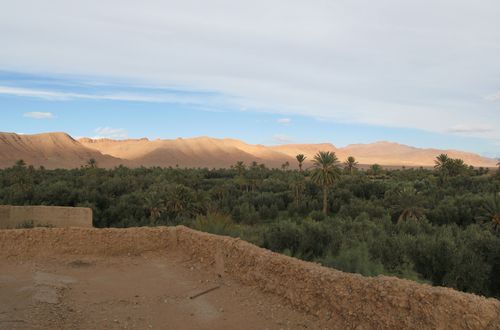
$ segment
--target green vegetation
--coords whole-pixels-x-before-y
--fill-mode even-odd
[[[334,184],[335,180],[339,178],[340,174],[338,160],[335,153],[328,152],[324,152],[320,151],[313,159],[313,165],[314,169],[311,176],[311,180],[318,185],[322,186],[323,190],[323,212],[326,216],[328,212],[328,196],[330,188]]]
[[[296,154],[296,159],[298,163],[300,173],[301,172],[303,171],[303,164],[307,157],[306,156],[302,154],[298,154],[297,156]]]
[[[20,161],[11,168],[0,170],[0,204],[85,206],[93,209],[95,227],[157,226],[181,224],[212,233],[237,236],[269,249],[350,272],[357,272],[368,276],[387,274],[500,298],[500,170],[474,169],[460,161],[439,155],[435,169],[411,169],[387,170],[377,165],[365,170],[360,169],[355,159],[345,160],[345,171],[341,171],[335,154],[324,152],[315,156],[311,170],[290,170],[287,165],[280,169],[269,169],[258,163],[246,164],[239,162],[229,169],[130,168],[118,167],[112,170],[100,169],[94,161],[79,169],[67,170],[36,169]],[[297,157],[299,164],[304,158]]]
[[[345,169],[349,172],[347,173],[352,174],[353,172],[357,167],[358,163],[354,157],[353,156],[349,156],[345,162]]]

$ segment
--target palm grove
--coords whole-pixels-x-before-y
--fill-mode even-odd
[[[346,271],[369,275],[386,274],[500,298],[500,170],[468,167],[463,161],[439,154],[434,170],[421,168],[386,170],[377,164],[361,170],[352,156],[342,164],[332,152],[320,152],[310,159],[303,155],[296,155],[299,170],[291,170],[288,163],[277,169],[270,169],[261,164],[238,162],[229,169],[127,168],[122,166],[109,170],[100,168],[94,160],[90,160],[87,166],[73,170],[35,168],[20,161],[10,168],[0,170],[0,204],[84,206],[93,208],[95,227],[117,227],[171,225],[186,225],[199,230],[240,237],[265,248]]]

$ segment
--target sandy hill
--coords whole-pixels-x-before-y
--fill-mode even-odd
[[[173,166],[177,164],[184,166],[226,167],[240,160],[248,164],[254,160],[272,167],[279,167],[287,160],[292,166],[296,166],[295,155],[304,153],[310,161],[319,150],[335,152],[340,160],[344,160],[349,156],[353,156],[362,164],[377,164],[392,166],[433,166],[435,157],[441,153],[447,153],[450,157],[463,159],[467,163],[475,166],[496,167],[496,161],[473,153],[451,150],[423,149],[385,141],[368,144],[355,144],[340,148],[328,143],[318,144],[292,144],[276,146],[251,145],[235,139],[218,139],[207,137],[200,137],[196,138],[167,140],[157,140],[151,141],[147,139],[123,140],[118,141],[106,139],[80,139],[81,143],[86,146],[115,157],[131,160],[145,166]]]
[[[254,161],[273,167],[278,167],[286,161],[293,162],[293,158],[264,146],[247,144],[238,140],[230,139],[218,139],[206,137],[199,137],[186,139],[180,138],[173,140],[163,140],[133,139],[124,140],[92,139],[85,138],[79,140],[83,145],[107,155],[125,159],[144,166],[174,166],[178,165],[182,167],[228,167],[239,161],[244,161],[247,165]]]
[[[74,168],[85,164],[91,158],[95,158],[100,167],[110,168],[121,164],[132,167],[141,166],[158,166],[165,167],[178,165],[182,167],[228,167],[240,160],[248,164],[254,161],[265,164],[270,167],[280,167],[283,163],[288,161],[292,167],[298,166],[294,156],[301,153],[306,155],[309,162],[319,150],[335,152],[340,160],[344,161],[348,156],[354,156],[360,163],[369,165],[376,163],[389,166],[432,166],[437,155],[445,152],[451,157],[463,159],[466,163],[476,166],[495,167],[497,161],[471,153],[451,150],[422,149],[390,142],[379,142],[368,144],[355,144],[340,148],[328,143],[318,144],[294,144],[275,146],[254,145],[233,139],[218,139],[207,137],[165,140],[134,139],[120,140],[83,138],[77,141],[65,133],[50,133],[31,135],[20,135],[13,133],[0,133],[0,167],[11,167],[17,160],[22,159],[28,164],[36,166],[42,165],[48,168]]]
[[[375,163],[388,166],[434,166],[434,161],[437,155],[444,153],[453,158],[458,158],[462,159],[468,164],[475,166],[492,167],[496,166],[496,160],[484,157],[473,153],[454,150],[426,149],[418,148],[391,142],[382,141],[368,144],[353,144],[342,148],[338,148],[331,144],[294,144],[271,147],[272,149],[286,154],[292,156],[301,153],[307,156],[309,161],[319,150],[335,152],[340,161],[345,161],[346,158],[353,155],[360,164],[370,165]]]
[[[436,156],[442,153],[446,154],[452,158],[460,158],[466,163],[475,166],[492,167],[496,167],[496,161],[473,153],[454,150],[426,149],[413,147],[391,142],[382,141],[369,144],[355,144],[349,145],[339,150],[338,154],[341,159],[345,159],[350,155],[354,156],[361,164],[372,164],[376,163],[384,165],[390,165],[399,166],[403,165],[410,166],[434,166],[434,161]]]
[[[127,162],[108,155],[104,155],[97,151],[84,146],[67,134],[58,132],[30,135],[21,135],[13,133],[0,133],[0,167],[9,167],[22,158],[28,165],[41,166],[48,168],[72,168],[79,167],[86,164],[89,159],[94,158],[102,167],[110,167],[119,165],[121,163],[126,164]]]

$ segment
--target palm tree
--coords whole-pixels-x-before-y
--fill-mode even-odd
[[[305,188],[305,180],[304,176],[296,172],[294,172],[289,185],[292,190],[293,194],[293,198],[295,203],[296,208],[297,206],[298,208],[302,200],[302,195]]]
[[[181,214],[190,216],[196,213],[195,197],[193,191],[189,188],[181,184],[177,184],[174,186],[170,187],[167,193],[167,197],[165,203],[165,210],[172,213],[176,215],[176,216]]]
[[[97,162],[95,158],[90,158],[87,162],[87,167],[92,168],[97,168]]]
[[[489,222],[492,228],[496,230],[500,229],[500,200],[498,197],[498,193],[495,193],[492,197],[484,201],[483,205],[481,207],[481,214],[476,218],[479,220],[485,222]]]
[[[160,217],[163,211],[165,211],[165,203],[163,199],[161,198],[160,194],[156,192],[152,192],[144,197],[144,202],[145,208],[149,211],[150,221],[151,219],[151,224],[157,224],[157,221]]]
[[[254,191],[262,180],[263,180],[264,175],[262,171],[262,169],[258,164],[257,162],[253,162],[246,175],[247,180],[250,185],[252,191]]]
[[[242,191],[247,182],[245,175],[246,167],[243,161],[237,161],[235,165],[231,166],[237,171],[237,176],[234,178],[237,183],[239,184],[240,188]],[[248,191],[248,187],[247,185],[247,189]]]
[[[390,208],[394,216],[398,216],[398,223],[410,220],[420,220],[424,218],[426,210],[423,206],[424,202],[423,198],[417,191],[413,186],[401,186],[403,187],[398,187],[392,191],[388,192],[386,196],[386,202],[390,203]]]
[[[434,162],[435,164],[434,169],[438,171],[439,173],[439,179],[441,183],[444,183],[447,179],[449,165],[451,160],[448,156],[447,154],[441,154],[436,157],[436,158]]]
[[[382,172],[382,166],[378,164],[372,164],[370,168],[371,174],[376,176],[377,175],[381,174]]]
[[[281,165],[282,170],[285,171],[288,169],[290,165],[288,161],[287,161]]]
[[[311,176],[312,181],[319,185],[323,186],[323,213],[326,215],[328,212],[328,189],[332,186],[334,182],[339,176],[339,163],[337,158],[334,152],[329,152],[319,151],[314,157],[313,161],[314,171]]]
[[[471,168],[461,159],[451,159],[448,166],[448,169],[450,176],[457,176],[463,173],[469,169]]]
[[[246,168],[244,162],[242,161],[237,161],[237,163],[233,166],[236,170],[239,176],[243,176],[242,175]]]
[[[438,170],[442,170],[446,169],[447,164],[449,164],[450,159],[447,154],[441,154],[437,156],[434,162],[435,164],[434,168]]]
[[[440,171],[441,177],[444,182],[447,176],[453,177],[461,174],[467,171],[470,167],[461,159],[455,159],[451,158],[446,154],[441,154],[436,157],[435,164],[434,168]]]
[[[358,163],[353,156],[349,156],[344,164],[345,164],[348,170],[351,175],[353,171],[353,169],[355,169],[358,164]]]
[[[24,167],[26,166],[26,162],[22,159],[19,159],[19,160],[15,162],[15,167]]]
[[[302,172],[302,168],[303,164],[307,157],[306,156],[302,154],[298,154],[297,156],[296,154],[296,158],[298,162],[299,166],[299,171]]]

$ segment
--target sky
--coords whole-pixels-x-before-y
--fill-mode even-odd
[[[337,0],[169,1],[94,0],[78,1],[56,0],[0,0],[0,130],[27,134],[62,130],[74,136],[122,138],[169,138],[203,136],[238,138],[250,143],[271,144],[329,142],[338,146],[386,140],[422,147],[468,150],[492,157],[500,157],[500,4],[497,0],[468,1],[462,0]]]

